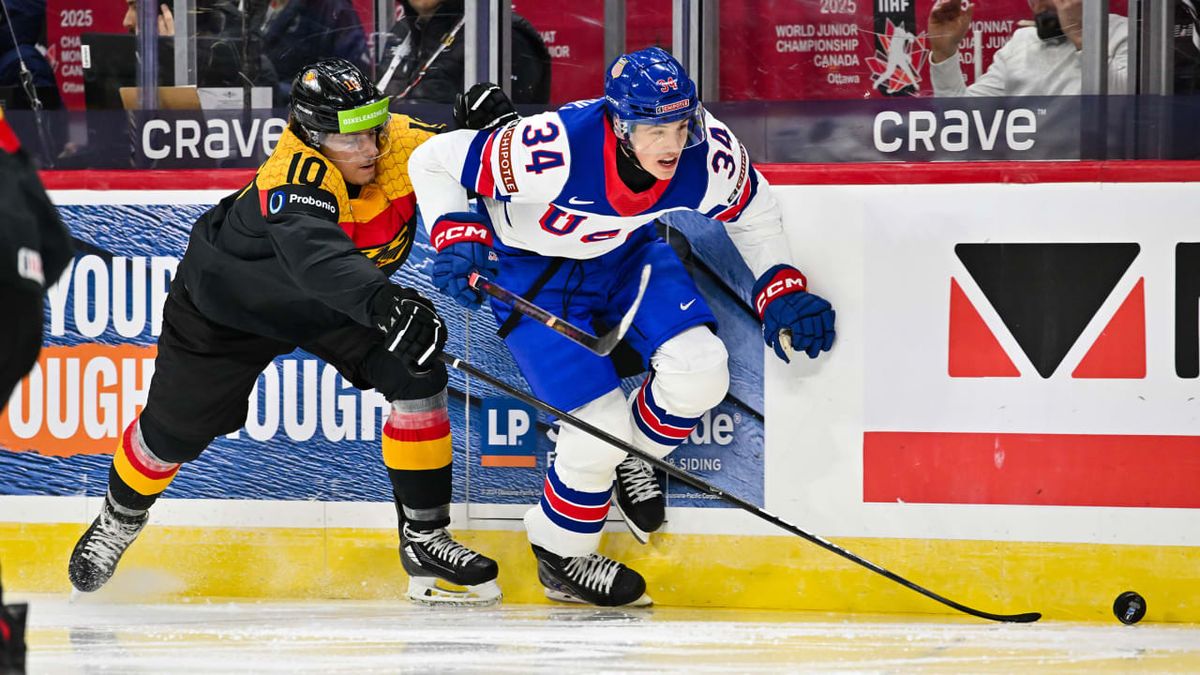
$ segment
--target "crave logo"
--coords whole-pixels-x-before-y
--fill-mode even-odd
[[[1096,316],[1141,251],[1137,243],[963,243],[955,246],[955,253],[968,272],[970,279],[950,278],[948,373],[951,377],[1020,377],[1021,373],[996,336],[996,329],[1006,329],[1041,378],[1051,378],[1093,320],[1105,320],[1106,325],[1071,371],[1071,378],[1142,378],[1146,377],[1145,279],[1139,278],[1110,316]],[[965,283],[975,284],[1004,326],[989,326],[963,289]]]

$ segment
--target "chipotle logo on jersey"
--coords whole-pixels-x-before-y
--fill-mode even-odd
[[[515,125],[506,128],[501,134],[498,156],[498,160],[501,180],[506,192],[510,194],[516,193],[518,189],[513,172],[511,143],[512,145],[512,137],[515,131]]]

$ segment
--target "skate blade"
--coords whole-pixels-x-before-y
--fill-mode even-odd
[[[574,595],[560,591],[548,588],[544,588],[545,596],[549,599],[558,602],[599,607],[583,600]],[[653,604],[652,598],[644,592],[638,599],[620,606],[621,607],[647,607]]]
[[[614,498],[613,504],[629,531],[638,542],[643,545],[648,545],[651,534],[639,528],[624,512],[616,503]]]
[[[407,595],[413,602],[428,606],[437,606],[452,605],[482,607],[492,606],[501,602],[502,594],[498,585],[494,580],[473,586],[458,586],[434,577],[410,577]]]

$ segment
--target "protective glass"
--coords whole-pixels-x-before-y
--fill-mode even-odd
[[[686,149],[698,145],[706,140],[706,131],[703,108],[699,105],[694,112],[681,119],[665,122],[660,119],[652,120],[626,120],[618,119],[616,124],[618,132],[634,151],[640,153],[667,152]],[[679,123],[686,120],[686,126]]]

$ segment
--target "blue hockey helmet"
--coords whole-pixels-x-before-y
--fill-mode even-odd
[[[630,144],[635,125],[660,125],[688,119],[688,133],[685,148],[705,141],[704,113],[695,85],[680,63],[666,51],[658,47],[650,47],[618,57],[607,69],[605,80],[605,101],[614,123],[614,131],[623,142]]]

